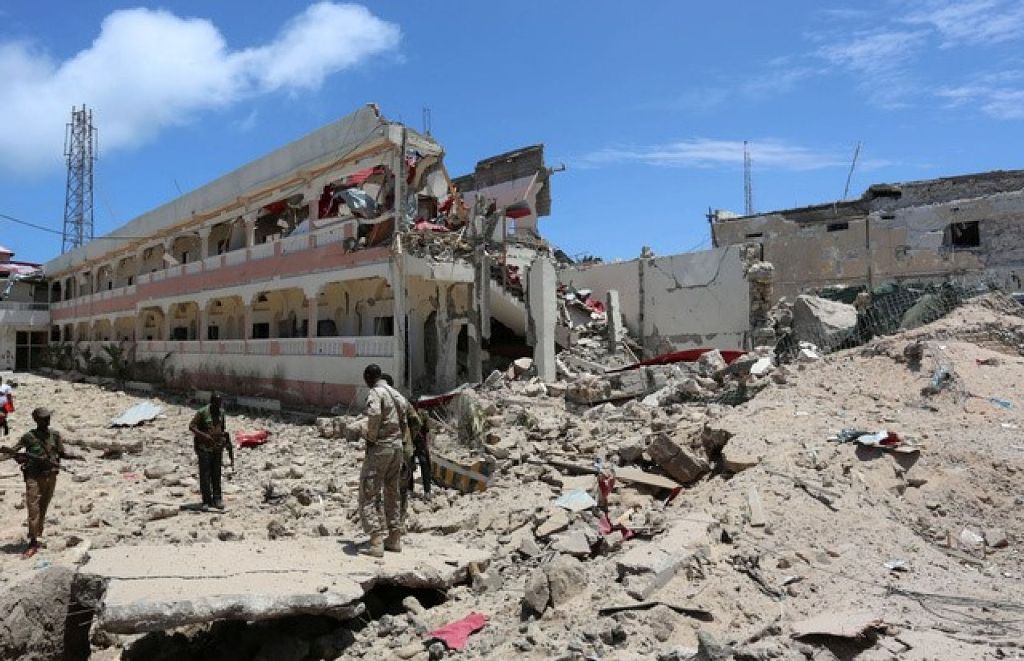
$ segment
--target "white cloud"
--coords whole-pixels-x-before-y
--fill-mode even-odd
[[[742,167],[744,156],[744,146],[743,141],[694,138],[665,144],[637,147],[614,147],[601,149],[582,156],[575,164],[579,167],[597,167],[616,164],[635,163],[652,166],[694,168]],[[779,139],[763,139],[748,142],[751,158],[758,169],[776,169],[801,171],[849,166],[850,154],[801,146]],[[887,163],[880,161],[871,161],[870,167],[878,167]]]
[[[908,99],[918,88],[913,71],[912,63],[925,45],[927,36],[925,31],[883,30],[856,33],[845,41],[839,40],[819,48],[816,54],[834,67],[851,73],[858,78],[858,88],[876,105],[886,108],[905,107]]]
[[[4,97],[0,105],[0,125],[8,128],[0,134],[0,170],[28,173],[61,166],[64,128],[72,106],[84,103],[93,109],[102,153],[139,146],[168,126],[183,123],[200,111],[224,108],[255,95],[284,90],[305,91],[318,88],[329,75],[350,68],[399,45],[400,28],[380,19],[360,5],[319,2],[290,20],[269,44],[237,50],[230,49],[216,25],[205,19],[179,17],[164,10],[134,9],[115,11],[106,17],[94,42],[87,48],[58,63],[32,42],[16,41],[0,42],[0,80],[4,80]]]
[[[982,77],[976,82],[960,86],[944,87],[936,92],[937,96],[946,100],[949,106],[956,107],[968,105],[979,108],[986,114],[996,119],[1011,120],[1024,119],[1024,87],[1005,84],[999,84],[1003,81],[1011,82],[1020,78],[1020,72],[1005,72],[1000,74]]]
[[[997,43],[1019,38],[1024,27],[1024,5],[1018,0],[931,0],[905,17],[902,21],[912,25],[929,26],[942,37],[944,47],[965,44],[973,45],[991,43]]]

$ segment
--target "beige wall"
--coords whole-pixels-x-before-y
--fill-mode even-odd
[[[715,226],[716,241],[721,245],[757,242],[763,246],[763,258],[776,266],[775,294],[792,298],[799,293],[831,285],[867,285],[870,277],[873,285],[896,281],[924,282],[958,278],[968,281],[984,281],[1009,289],[1020,289],[1024,271],[1024,192],[1015,192],[947,203],[865,213],[855,217],[800,223],[788,218],[785,212],[719,222]],[[979,222],[980,244],[977,248],[952,247],[943,243],[943,235],[950,223]],[[846,223],[847,228],[828,231],[828,226]]]

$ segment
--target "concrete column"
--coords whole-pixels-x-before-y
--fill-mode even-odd
[[[481,311],[478,299],[478,286],[474,283],[468,285],[470,306],[468,330],[467,360],[468,366],[468,378],[470,382],[477,383],[482,382],[483,378],[481,323]]]
[[[415,304],[408,308],[408,341],[406,349],[410,368],[410,384],[415,384],[421,381],[426,375],[424,326],[425,320],[421,311]]]
[[[534,350],[534,366],[540,379],[546,382],[556,381],[555,348],[555,327],[557,316],[556,300],[557,284],[554,266],[547,257],[538,257],[529,268],[527,289],[530,333]]]
[[[619,346],[619,342],[623,335],[622,328],[622,319],[619,296],[618,290],[608,290],[606,298],[607,338],[609,351],[614,354],[618,352]]]
[[[451,285],[441,284],[438,288],[438,307],[435,318],[436,356],[434,379],[435,388],[439,391],[446,391],[455,387],[457,378],[457,343],[459,331],[461,325],[451,318],[450,307]]]
[[[480,334],[479,328],[473,324],[469,324],[468,343],[468,378],[470,382],[479,383],[483,381],[483,359]]]
[[[392,256],[390,267],[390,283],[394,296],[393,320],[394,338],[394,357],[392,373],[395,382],[396,388],[403,389],[407,388],[406,375],[407,354],[406,345],[406,317],[407,313],[405,265],[405,254],[396,254]]]
[[[253,300],[246,302],[243,301],[243,327],[242,338],[245,340],[252,340],[252,310]]]
[[[163,318],[163,340],[167,341],[171,340],[172,314],[173,308],[172,304],[160,309],[162,309],[164,315]]]
[[[307,338],[311,340],[317,337],[317,328],[319,317],[318,309],[319,301],[319,294],[317,290],[311,291],[305,291],[307,307]]]
[[[308,205],[308,218],[311,223],[311,230],[313,227],[313,223],[318,220],[320,199],[323,190],[315,187],[309,187],[303,191],[304,198]]]
[[[201,227],[198,231],[200,241],[199,260],[205,260],[209,255],[209,239],[212,229],[211,227]]]
[[[479,322],[477,326],[479,330],[478,336],[489,341],[491,333],[490,294],[491,290],[490,259],[485,250],[484,246],[480,246],[476,249],[475,262],[476,269],[474,276],[474,295],[471,299],[474,303],[475,312]]]
[[[245,233],[245,248],[252,248],[255,244],[256,212],[248,212],[242,216]]]
[[[203,341],[207,339],[207,329],[208,315],[205,302],[197,302],[197,317],[196,340]]]

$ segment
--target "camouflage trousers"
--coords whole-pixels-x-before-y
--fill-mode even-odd
[[[394,442],[388,441],[380,441],[368,446],[360,475],[359,506],[360,517],[364,531],[371,535],[401,531],[400,496],[400,483],[403,461],[403,453],[400,440]]]
[[[48,508],[54,493],[57,477],[56,471],[32,477],[25,476],[26,492],[26,506],[28,518],[28,530],[30,539],[37,539],[42,536]]]

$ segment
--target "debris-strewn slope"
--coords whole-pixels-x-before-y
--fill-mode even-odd
[[[709,358],[696,366],[654,368],[640,377],[585,376],[586,363],[565,364],[573,380],[547,387],[530,381],[523,367],[480,388],[439,431],[435,451],[454,459],[478,456],[496,470],[486,492],[468,495],[439,490],[431,500],[413,499],[408,527],[422,534],[442,535],[491,552],[491,563],[475,572],[473,584],[449,590],[446,602],[418,613],[393,604],[395,613],[357,626],[338,653],[344,658],[428,658],[424,632],[475,611],[489,616],[487,627],[471,636],[461,658],[667,659],[726,658],[984,659],[1020,654],[1024,614],[1021,549],[1024,538],[1024,396],[1024,320],[1007,303],[983,297],[928,326],[784,369],[747,359],[728,369]],[[235,416],[235,428],[269,428],[272,440],[262,447],[241,450],[225,514],[178,513],[176,505],[196,500],[186,406],[168,404],[166,418],[136,429],[111,432],[104,423],[135,400],[97,386],[21,377],[14,433],[25,430],[28,409],[40,403],[54,408],[56,426],[97,448],[116,440],[125,448],[71,467],[80,477],[62,476],[49,525],[51,545],[38,559],[69,562],[82,546],[320,535],[359,539],[354,510],[361,449],[358,418],[321,425],[325,439],[312,424]],[[904,442],[903,453],[828,440],[847,429],[891,432]],[[16,478],[3,481],[4,544],[19,540],[21,485]],[[0,556],[0,579],[8,586],[34,569],[10,554]],[[115,658],[133,639],[96,634],[97,653]],[[641,484],[675,478],[689,483],[672,499],[671,490]],[[602,393],[611,403],[580,405],[580,392]],[[558,507],[554,499],[570,492],[581,511]],[[740,392],[739,405],[712,403],[723,392]],[[601,616],[601,609],[641,603],[657,604]],[[863,635],[852,639],[826,634],[843,626]],[[615,482],[603,498],[595,471]],[[628,399],[635,390],[661,394]],[[579,488],[601,504],[589,507]]]

